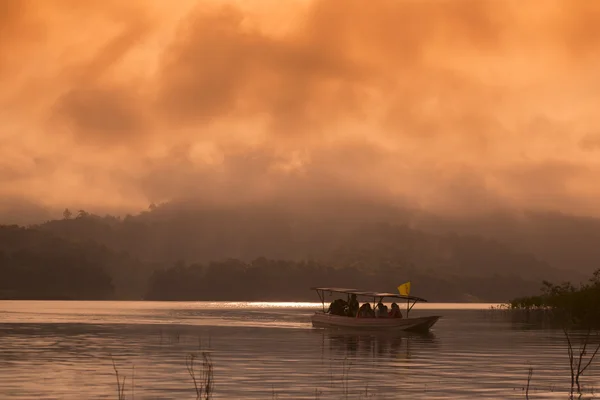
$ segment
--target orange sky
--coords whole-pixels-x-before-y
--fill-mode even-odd
[[[24,201],[54,208],[138,210],[153,202],[191,196],[232,202],[284,197],[326,191],[407,201],[414,206],[441,212],[471,212],[506,206],[549,209],[600,216],[600,115],[600,2],[581,0],[552,1],[472,0],[382,0],[368,3],[360,0],[236,1],[154,1],[0,0],[0,208]]]

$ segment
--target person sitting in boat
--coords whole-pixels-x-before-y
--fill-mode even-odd
[[[398,303],[392,303],[390,312],[389,313],[389,317],[394,318],[402,318],[402,314],[398,305],[396,304]]]
[[[374,318],[375,314],[372,309],[370,303],[364,303],[360,308],[357,317],[366,318]]]
[[[388,311],[387,306],[385,306],[381,301],[379,302],[378,302],[375,313],[377,318],[387,318],[388,316]]]
[[[345,300],[341,299],[337,299],[332,302],[327,312],[333,315],[345,316],[346,315],[347,303]]]
[[[359,310],[359,303],[358,303],[356,294],[352,294],[350,300],[348,304],[348,316],[352,317],[356,317],[357,314]]]

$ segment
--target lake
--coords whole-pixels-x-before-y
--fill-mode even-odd
[[[202,376],[202,351],[210,354],[214,371],[214,399],[430,399],[453,398],[524,399],[529,367],[533,368],[529,393],[531,399],[568,399],[570,375],[566,340],[561,330],[538,329],[526,324],[514,322],[504,313],[491,313],[489,304],[418,304],[410,315],[443,315],[429,335],[389,334],[346,334],[311,328],[310,316],[321,304],[309,303],[175,302],[72,302],[50,301],[0,301],[0,399],[118,399],[114,362],[121,378],[125,377],[124,395],[128,399],[195,399],[194,384],[186,366],[190,353],[197,354],[196,364],[197,378]],[[581,378],[590,398],[595,385],[600,386],[600,357]]]

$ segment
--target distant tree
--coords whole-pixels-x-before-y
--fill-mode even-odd
[[[65,208],[65,210],[63,212],[63,217],[65,220],[69,220],[72,216],[72,212],[67,208]]]
[[[77,218],[83,218],[89,216],[89,213],[84,210],[79,210],[78,213]]]
[[[155,203],[151,203],[148,208],[151,212],[152,211],[156,210],[157,207]]]

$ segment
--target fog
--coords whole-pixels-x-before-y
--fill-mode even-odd
[[[548,210],[598,216],[600,157],[599,103],[600,91],[600,3],[588,1],[383,0],[370,4],[358,0],[274,1],[129,1],[80,2],[72,0],[22,1],[0,0],[0,199],[0,212],[7,216],[35,210],[36,217],[68,207],[123,213],[147,208],[148,204],[188,198],[231,204],[272,201],[299,202],[322,195],[376,200],[449,215],[473,214],[501,208]]]

